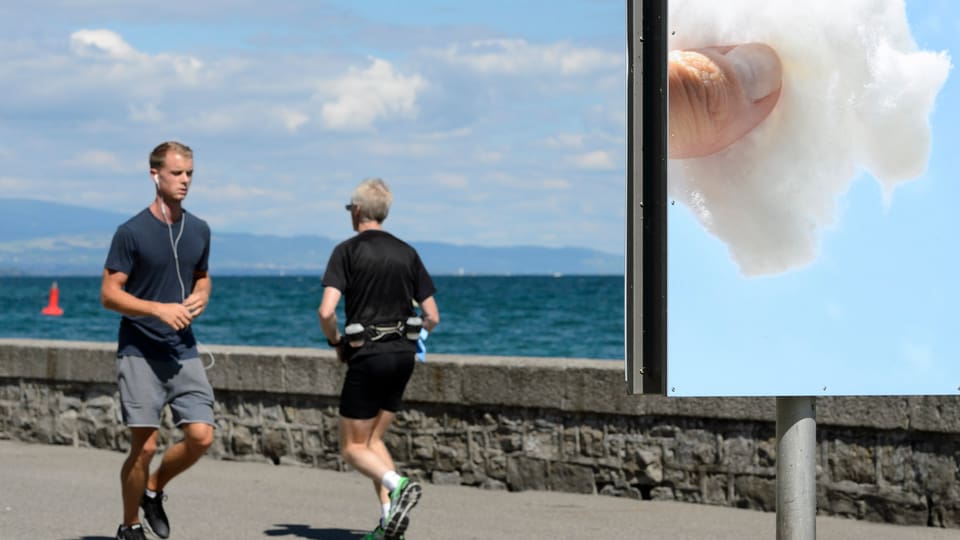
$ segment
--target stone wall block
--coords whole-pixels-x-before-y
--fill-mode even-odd
[[[960,408],[960,396],[953,395],[951,396],[918,396],[905,398],[910,416],[909,429],[941,433],[955,433],[960,432],[960,419],[956,413]]]
[[[319,357],[302,354],[288,354],[283,356],[282,361],[283,386],[286,393],[295,394],[314,394],[334,397],[339,395],[346,367],[336,360],[333,352],[328,356]]]
[[[555,432],[548,429],[535,429],[526,433],[523,438],[523,451],[525,455],[541,459],[552,460],[560,457],[559,440]]]
[[[447,485],[456,486],[461,484],[461,474],[457,471],[448,472],[434,471],[430,474],[431,483],[438,485]]]
[[[723,439],[720,444],[721,460],[729,469],[736,471],[744,471],[748,470],[754,466],[757,453],[755,439],[749,437],[741,434],[732,436],[728,436]]]
[[[435,403],[461,403],[465,401],[464,394],[463,369],[460,364],[429,359],[427,363],[418,363],[408,384],[404,399],[410,402]]]
[[[41,347],[14,343],[0,348],[0,377],[15,379],[19,378],[36,379],[47,379],[46,351]]]
[[[637,465],[639,466],[637,473],[637,481],[643,485],[656,485],[661,483],[664,477],[662,453],[662,449],[658,447],[650,447],[652,448],[638,450],[635,455]]]
[[[593,426],[582,426],[579,431],[580,439],[580,454],[587,457],[599,458],[605,455],[606,449],[604,439],[604,431]]]
[[[862,519],[876,522],[915,526],[927,526],[929,511],[926,500],[914,494],[904,493],[893,490],[876,490],[872,489],[862,495]]]
[[[437,456],[437,440],[433,435],[427,434],[422,434],[414,437],[411,441],[411,451],[410,460],[425,461],[431,461]]]
[[[549,462],[549,476],[547,484],[548,488],[555,491],[559,491],[586,494],[594,494],[597,492],[593,469],[585,466],[553,462]]]
[[[543,490],[549,490],[549,484],[547,466],[547,462],[543,460],[521,456],[507,457],[506,469],[507,475],[506,482],[510,491]]]
[[[865,441],[844,441],[839,439],[833,442],[833,448],[830,453],[829,462],[833,482],[849,481],[861,484],[876,484],[876,470],[872,448],[863,445]]]
[[[734,498],[729,502],[734,506],[771,512],[776,510],[776,478],[768,477],[739,475],[734,477]]]
[[[927,448],[925,443],[915,449],[913,456],[913,462],[915,478],[922,479],[919,488],[937,499],[945,498],[949,499],[951,495],[956,495],[958,488],[958,479],[960,475],[956,455],[942,455],[937,453],[931,448]]]
[[[677,438],[674,453],[674,459],[683,463],[702,464],[712,464],[717,462],[718,454],[718,447],[715,435],[706,430],[700,429],[693,429],[684,433]]]
[[[702,501],[707,504],[722,505],[727,504],[728,492],[730,489],[730,477],[726,474],[710,474],[703,471],[699,476]]]
[[[64,412],[59,415],[56,422],[55,431],[53,442],[60,444],[74,444],[77,434],[77,420],[78,414],[76,410],[71,409]]]
[[[242,425],[234,425],[231,430],[230,437],[230,443],[229,448],[232,454],[238,456],[246,456],[252,454],[256,451],[256,445],[253,434],[250,428]]]
[[[912,448],[908,446],[895,446],[888,440],[877,450],[878,482],[885,484],[895,484],[903,486],[907,484],[914,484],[915,480],[912,476]]]

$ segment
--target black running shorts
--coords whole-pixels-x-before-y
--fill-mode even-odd
[[[357,356],[351,358],[340,396],[339,412],[342,417],[354,419],[368,419],[376,417],[380,410],[384,410],[396,413],[400,408],[402,397],[415,365],[415,353],[406,351]]]

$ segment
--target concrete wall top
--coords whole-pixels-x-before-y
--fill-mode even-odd
[[[772,397],[688,398],[627,395],[623,363],[606,360],[477,356],[430,354],[427,362],[418,364],[404,398],[408,402],[437,403],[549,409],[573,413],[594,413],[636,416],[666,416],[744,420],[775,421],[776,403]],[[214,363],[207,375],[216,390],[338,396],[346,368],[329,349],[203,345],[201,351],[205,364]],[[0,378],[100,383],[114,383],[116,343],[23,339],[0,339]],[[892,397],[817,397],[817,424],[824,425],[960,433],[960,396],[900,396]]]

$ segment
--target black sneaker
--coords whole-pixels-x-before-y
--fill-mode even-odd
[[[116,536],[116,540],[147,540],[142,527],[139,523],[130,527],[125,528],[121,525],[118,529]]]
[[[151,498],[144,494],[141,500],[140,505],[144,512],[144,516],[147,525],[154,534],[160,538],[165,539],[169,537],[170,532],[168,519],[162,505],[163,500],[167,498],[162,491],[156,493],[155,497]]]

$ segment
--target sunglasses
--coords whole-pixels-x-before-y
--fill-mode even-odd
[[[352,212],[354,208],[356,208],[357,205],[356,205],[352,203],[345,205],[345,210]]]

